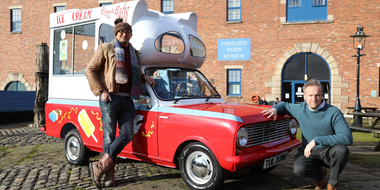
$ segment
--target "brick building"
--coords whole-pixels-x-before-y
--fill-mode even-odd
[[[346,107],[355,105],[357,82],[357,58],[352,56],[356,54],[356,47],[364,41],[353,44],[353,39],[351,35],[355,34],[358,25],[363,26],[366,34],[372,36],[366,39],[365,47],[360,52],[367,55],[360,57],[360,94],[362,106],[380,106],[379,93],[379,69],[380,65],[379,46],[379,25],[376,20],[380,18],[380,2],[375,0],[358,1],[354,0],[204,0],[190,0],[186,1],[172,0],[147,0],[148,8],[167,13],[196,12],[198,16],[198,33],[202,38],[207,49],[207,55],[205,64],[201,69],[225,100],[233,102],[250,103],[252,95],[257,95],[271,101],[278,97],[282,100],[290,102],[302,102],[302,86],[308,78],[316,78],[323,82],[324,87],[324,98],[331,103],[344,111]],[[13,83],[17,82],[20,86],[24,85],[27,90],[34,90],[34,80],[35,46],[43,42],[49,44],[49,14],[58,9],[87,9],[121,1],[117,0],[1,0],[0,5],[0,90],[6,90]]]

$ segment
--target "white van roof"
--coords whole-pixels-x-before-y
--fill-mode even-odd
[[[84,10],[76,9],[72,9],[60,12],[50,14],[50,29],[60,28],[65,26],[76,25],[85,22],[95,21],[113,26],[115,19],[122,18],[132,26],[133,34],[130,42],[140,52],[140,62],[144,65],[173,65],[185,67],[200,68],[205,61],[206,51],[205,47],[200,37],[197,33],[197,16],[194,12],[171,14],[166,14],[153,10],[147,9],[147,4],[145,0],[133,0],[135,1],[122,2],[107,6]],[[156,48],[158,38],[163,35],[173,33],[180,37],[183,43],[176,41],[177,44],[171,46],[172,49],[164,53]],[[183,47],[177,52],[173,51],[173,47],[177,47],[179,42]]]

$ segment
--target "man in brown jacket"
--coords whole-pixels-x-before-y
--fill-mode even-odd
[[[141,80],[147,81],[150,85],[154,86],[154,80],[149,76],[141,74],[140,65],[138,61],[137,52],[129,42],[132,36],[132,27],[121,19],[116,19],[115,22],[114,34],[116,38],[111,42],[100,45],[87,67],[85,73],[91,89],[95,96],[99,95],[99,103],[102,115],[103,129],[103,157],[98,161],[89,164],[92,180],[98,188],[101,188],[101,178],[105,173],[104,186],[114,186],[115,161],[117,156],[132,139],[134,134],[134,121],[136,114],[136,110],[132,98],[139,98],[141,89]],[[118,122],[120,131],[118,138],[116,138],[116,128]]]

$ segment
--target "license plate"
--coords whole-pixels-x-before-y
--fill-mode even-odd
[[[285,151],[285,153],[269,158],[268,158],[264,160],[264,164],[263,169],[265,169],[276,165],[285,160],[286,158],[287,153]]]

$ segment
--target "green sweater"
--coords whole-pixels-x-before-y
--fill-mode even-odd
[[[281,102],[272,108],[275,108],[279,114],[288,114],[296,118],[300,126],[302,134],[302,146],[305,147],[308,143],[314,139],[316,146],[314,149],[317,149],[329,146],[334,146],[340,144],[346,145],[351,145],[353,141],[352,133],[343,115],[339,109],[334,106],[330,105],[326,103],[324,107],[318,110],[312,111],[309,109],[308,105],[304,102],[300,104],[290,104],[285,102]]]

